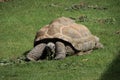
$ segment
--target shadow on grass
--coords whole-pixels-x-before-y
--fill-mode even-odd
[[[25,58],[23,60],[27,62],[31,61],[27,59],[26,56],[31,50],[28,50],[24,52],[23,55]]]
[[[28,50],[24,52],[23,55],[25,56],[31,51],[29,50]]]
[[[109,66],[107,70],[103,73],[100,80],[120,80],[120,52],[119,50],[119,55],[115,58]]]

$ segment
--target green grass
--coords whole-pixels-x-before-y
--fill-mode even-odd
[[[112,1],[114,0],[99,0],[101,1],[95,0],[10,0],[10,1],[2,3],[0,3],[0,60],[4,59],[8,59],[7,60],[16,58],[20,56],[24,53],[32,48],[33,48],[33,40],[37,30],[38,30],[42,27],[47,24],[51,21],[57,18],[62,16],[69,17],[77,18],[82,15],[86,16],[90,20],[83,22],[76,21],[78,22],[76,23],[81,23],[87,26],[93,34],[98,36],[103,44],[105,48],[93,51],[91,54],[80,56],[72,56],[68,57],[63,60],[50,60],[52,61],[45,60],[40,62],[18,63],[10,65],[2,66],[0,66],[0,80],[120,80],[120,55],[120,33],[116,34],[117,31],[120,31],[120,14],[119,16],[120,10],[120,1],[118,0]],[[82,8],[78,10],[66,10],[66,8],[70,8],[73,4],[78,4],[79,2],[83,2],[89,5],[94,5],[92,6],[98,5],[99,7],[103,7],[107,8],[106,10],[102,10],[90,8]],[[100,22],[98,21],[99,19],[103,21],[105,19],[111,19],[111,21],[105,22]]]

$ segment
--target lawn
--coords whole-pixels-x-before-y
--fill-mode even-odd
[[[70,56],[66,58],[63,60],[45,60],[37,62],[15,62],[11,64],[5,65],[0,65],[0,75],[0,80],[120,80],[120,0],[10,0],[6,2],[0,2],[0,64],[4,61],[4,62],[8,62],[16,60],[17,57],[22,56],[28,51],[33,48],[33,41],[37,30],[38,30],[45,25],[50,23],[53,20],[57,18],[62,16],[69,17],[75,19],[77,23],[86,25],[93,34],[99,37],[101,42],[104,46],[104,49],[94,50],[96,51],[91,52],[91,54],[79,56]]]

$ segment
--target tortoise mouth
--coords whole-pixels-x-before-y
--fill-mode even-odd
[[[65,46],[71,46],[71,47],[75,52],[79,52],[81,50],[78,50],[74,47],[73,46],[70,42],[63,40],[59,38],[44,38],[46,39],[42,39],[38,41],[35,41],[34,39],[34,47],[39,44],[42,43],[46,43],[46,44],[50,42],[54,43],[54,44],[58,41],[62,42],[62,44],[63,42]]]

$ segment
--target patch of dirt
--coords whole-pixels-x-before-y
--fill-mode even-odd
[[[91,22],[103,24],[114,24],[116,20],[115,18],[110,18],[112,17],[108,18],[101,18],[91,19],[89,18],[85,15],[81,15],[77,17],[69,17],[72,19],[76,21],[77,22]]]
[[[0,2],[6,2],[10,0],[8,0],[0,0]]]
[[[116,20],[114,19],[116,18],[97,18],[99,19],[95,19],[95,23],[96,22],[104,24],[106,23],[109,24],[114,24]]]
[[[89,20],[87,16],[85,15],[80,15],[80,16],[75,18],[73,17],[69,17],[72,19],[78,22],[88,22]]]
[[[68,11],[75,10],[86,9],[90,9],[103,10],[107,10],[109,8],[102,6],[95,4],[97,5],[91,5],[87,3],[83,2],[81,2],[77,4],[74,4],[71,6],[67,8],[64,9]]]
[[[119,34],[120,34],[120,30],[119,30],[114,33]]]

